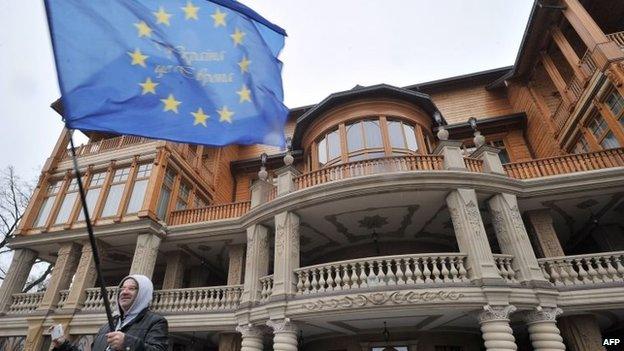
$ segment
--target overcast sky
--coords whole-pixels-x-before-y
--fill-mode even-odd
[[[283,74],[286,104],[290,108],[317,103],[331,93],[349,89],[356,85],[388,84],[402,86],[511,65],[514,61],[532,4],[531,0],[333,0],[244,0],[243,2],[288,32],[285,49],[280,57],[284,64]],[[42,0],[0,0],[0,169],[12,164],[24,178],[35,178],[50,152],[62,128],[61,118],[48,107],[59,94]]]

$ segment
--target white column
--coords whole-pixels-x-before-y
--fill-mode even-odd
[[[166,255],[166,268],[162,288],[164,290],[182,288],[184,272],[186,267],[186,262],[188,262],[188,255],[181,251],[175,251],[173,252],[168,252]]]
[[[283,295],[293,295],[296,291],[296,282],[294,278],[294,269],[299,268],[300,262],[299,218],[295,213],[286,211],[280,213],[275,216],[275,239],[274,262],[273,290],[272,297]]]
[[[454,170],[465,171],[466,168],[461,148],[463,142],[459,141],[442,140],[444,141],[440,141],[435,149],[432,153],[435,155],[444,155],[443,163],[444,170]]]
[[[520,281],[533,281],[546,282],[532,247],[518,207],[516,196],[509,194],[497,194],[488,201],[493,226],[500,246],[503,253],[513,255],[513,268],[516,272],[517,276]]]
[[[470,155],[473,158],[481,159],[483,162],[483,173],[491,173],[495,174],[506,175],[498,154],[501,149],[487,145],[482,145]]]
[[[527,323],[531,341],[534,351],[553,351],[564,350],[566,349],[561,336],[559,329],[556,324],[556,317],[562,313],[561,309],[553,307],[543,308],[539,306],[534,311],[526,312],[524,315],[524,319]]]
[[[268,231],[266,227],[256,224],[247,228],[247,250],[245,266],[244,288],[241,300],[242,303],[252,303],[258,300],[260,288],[259,278],[268,274],[269,256]]]
[[[130,270],[130,274],[141,274],[146,276],[151,279],[152,277],[157,258],[158,250],[161,240],[159,236],[155,234],[139,234],[137,237],[137,241],[132,264]]]
[[[63,243],[58,252],[58,256],[47,287],[41,302],[37,308],[40,311],[44,311],[55,308],[60,296],[59,294],[61,290],[68,289],[71,283],[73,277],[76,271],[81,254],[81,246],[74,243]]]
[[[259,179],[254,182],[250,188],[251,194],[251,202],[250,206],[253,208],[259,205],[266,203],[270,192],[273,187],[270,183],[265,180]]]
[[[267,321],[267,325],[273,329],[274,336],[273,339],[273,351],[297,351],[298,349],[297,330],[296,325],[291,322],[289,318],[285,318],[284,320],[277,321],[271,320]]]
[[[513,335],[513,331],[509,323],[509,316],[516,310],[515,306],[510,305],[502,306],[496,306],[486,305],[483,312],[480,313],[478,317],[481,327],[482,336],[487,351],[514,351],[518,349]]]
[[[11,263],[5,278],[0,285],[0,313],[6,312],[12,301],[12,295],[21,292],[28,278],[32,266],[37,256],[36,252],[28,249],[18,249],[14,251]]]
[[[248,323],[248,325],[237,326],[236,329],[241,335],[242,339],[241,344],[241,351],[263,351],[263,338],[261,329]]]
[[[277,178],[277,195],[280,196],[286,194],[295,190],[295,184],[293,178],[301,174],[296,168],[291,165],[287,165],[275,171]]]
[[[229,260],[227,278],[227,285],[240,285],[243,281],[243,272],[245,248],[245,244],[240,244],[236,245],[232,245],[228,246],[228,254]]]
[[[485,283],[502,280],[495,265],[494,260],[482,220],[478,206],[478,202],[475,190],[471,189],[460,189],[452,190],[446,199],[447,205],[450,213],[455,233],[460,251],[467,254],[468,270],[470,279]]]

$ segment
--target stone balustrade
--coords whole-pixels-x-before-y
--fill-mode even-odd
[[[86,289],[86,296],[83,308],[81,309],[84,311],[95,311],[97,312],[104,311],[104,302],[103,298],[101,294],[101,290],[98,286],[97,288],[92,288]],[[118,287],[105,287],[108,294],[108,299],[114,307],[114,303],[116,300]]]
[[[428,285],[450,283],[468,282],[469,280],[465,266],[466,255],[461,253],[442,253],[438,254],[421,254],[372,257],[328,263],[300,268],[294,271],[297,278],[297,294],[315,294],[337,290],[348,290],[393,285]]]
[[[518,283],[515,271],[512,267],[513,257],[512,255],[498,254],[494,254],[494,259],[498,270],[500,275],[503,279],[509,283]]]
[[[38,306],[42,300],[45,292],[37,292],[35,293],[20,293],[12,295],[12,302],[6,314],[12,314],[17,315],[24,314],[28,314],[34,311]]]
[[[569,286],[583,286],[595,284],[603,284],[624,281],[624,251],[612,252],[547,258],[543,258],[538,260],[545,278],[556,286],[564,287]]]
[[[61,290],[59,293],[59,300],[57,304],[57,309],[62,309],[68,298],[70,290]]]
[[[151,310],[159,312],[203,312],[225,310],[232,310],[238,307],[243,289],[243,285],[234,285],[232,286],[227,286],[205,287],[163,290],[155,291],[153,300],[151,306]]]
[[[269,275],[259,278],[261,289],[260,295],[261,301],[265,301],[269,299],[269,298],[272,294],[273,286],[273,275]]]

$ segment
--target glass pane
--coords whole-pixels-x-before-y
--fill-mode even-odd
[[[362,149],[364,148],[364,144],[362,136],[362,127],[360,122],[346,126],[348,150],[350,152]]]
[[[407,144],[409,150],[416,151],[418,150],[418,146],[416,140],[415,132],[414,127],[403,123],[403,127],[406,138]]]
[[[502,164],[505,164],[510,162],[509,156],[506,150],[505,149],[501,149],[498,155],[499,155],[499,158]]]
[[[49,184],[47,194],[50,195],[56,194],[59,191],[61,186],[61,182],[60,181],[56,181]]]
[[[341,150],[340,145],[340,141],[338,132],[337,130],[333,132],[332,132],[327,135],[328,151],[328,160],[331,160],[340,156]]]
[[[137,174],[137,178],[142,178],[147,177],[151,174],[150,173],[152,166],[152,164],[142,164],[144,165],[140,165]]]
[[[103,184],[105,180],[106,174],[106,172],[101,172],[93,175],[93,176],[90,183],[90,187],[98,186]]]
[[[102,214],[102,217],[107,217],[112,216],[116,214],[121,200],[125,184],[121,183],[123,184],[118,184],[111,186],[106,201]]]
[[[619,143],[615,137],[612,132],[609,131],[609,132],[602,141],[601,145],[604,149],[617,148],[620,146]]]
[[[613,114],[617,117],[624,109],[624,99],[618,92],[614,91],[607,97],[606,102]]]
[[[388,121],[388,128],[390,143],[393,148],[405,148],[405,144],[404,137],[402,131],[402,126],[401,122],[393,121]]]
[[[54,223],[59,224],[66,223],[68,220],[77,197],[77,192],[73,192],[67,194],[63,200],[61,207],[59,211],[56,219]]]
[[[93,212],[98,198],[100,193],[100,188],[95,188],[97,189],[92,189],[87,192],[86,198],[87,208],[90,216],[92,220],[94,215],[94,213]],[[84,214],[84,212],[81,208],[80,214],[78,218],[81,221],[85,219]]]
[[[118,169],[115,171],[112,182],[115,183],[122,182],[128,179],[130,168],[128,167],[129,168]]]
[[[180,183],[179,195],[178,193],[179,198],[185,201],[188,199],[189,194],[190,190],[189,186],[183,183],[181,185]]]
[[[143,202],[144,196],[148,181],[147,178],[143,180],[136,181],[133,189],[127,209],[127,213],[137,213],[141,208]]]
[[[35,227],[43,227],[45,224],[49,215],[55,200],[56,196],[52,196],[45,199],[44,202],[41,207],[36,221],[35,222]]]
[[[380,131],[379,121],[364,121],[364,128],[365,132],[366,144],[367,148],[379,148],[383,147],[381,135],[381,129]]]
[[[327,163],[327,158],[326,139],[324,138],[320,141],[319,141],[317,149],[318,149],[318,160],[321,165],[321,166]]]
[[[157,214],[158,218],[162,219],[166,219],[167,209],[171,193],[171,192],[168,188],[164,187],[163,186],[160,196],[157,208]]]
[[[186,209],[187,204],[186,203],[186,202],[178,200],[176,204],[175,210],[181,210]]]
[[[175,172],[171,170],[167,170],[165,177],[164,183],[170,187],[171,187],[175,178]]]

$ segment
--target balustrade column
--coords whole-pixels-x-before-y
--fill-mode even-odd
[[[151,279],[152,277],[156,261],[161,238],[155,234],[148,233],[144,234],[138,234],[137,239],[136,246],[132,264],[130,270],[130,274],[141,274],[146,276]]]
[[[488,145],[484,144],[474,151],[469,157],[480,159],[483,161],[483,172],[486,173],[500,174],[501,175],[507,176],[500,159],[498,155],[501,149]]]
[[[524,315],[524,319],[528,325],[528,329],[531,341],[534,351],[551,351],[564,350],[566,349],[561,336],[559,329],[556,324],[556,317],[562,313],[561,309],[553,307],[547,308],[538,307],[535,311],[526,312]]]
[[[292,323],[288,317],[283,320],[277,321],[271,320],[267,321],[267,325],[273,329],[274,336],[273,339],[273,351],[297,351],[298,349],[297,329],[295,324]]]
[[[504,193],[493,196],[488,202],[490,210],[492,222],[502,253],[514,255],[512,268],[516,271],[518,280],[528,282],[532,281],[537,282],[541,285],[548,285],[540,267],[532,247],[518,207],[516,196]]]
[[[81,254],[74,278],[66,301],[62,308],[65,310],[73,310],[81,307],[86,297],[86,289],[94,287],[96,282],[97,274],[95,264],[93,257],[93,252],[90,243],[87,241],[82,244]],[[103,243],[98,243],[98,248],[102,247]]]
[[[518,349],[513,335],[513,331],[510,325],[509,315],[516,310],[515,306],[510,305],[502,306],[496,306],[486,305],[483,312],[478,315],[479,322],[481,326],[482,337],[487,351],[513,351]]]
[[[13,254],[11,264],[0,287],[0,314],[5,313],[10,305],[12,300],[12,295],[21,292],[28,278],[32,266],[37,256],[36,252],[28,249],[16,249]]]
[[[293,165],[287,165],[275,171],[277,178],[277,195],[280,196],[291,192],[295,190],[295,184],[293,179],[301,174]]]
[[[266,203],[268,200],[269,195],[273,187],[274,186],[265,180],[259,179],[252,184],[250,188],[251,196],[251,202],[250,207],[253,208],[259,205]]]
[[[245,263],[244,262],[245,244],[239,244],[237,245],[232,245],[228,246],[228,251],[229,261],[228,268],[227,285],[238,285],[243,282],[242,269]]]
[[[296,293],[296,282],[293,271],[300,266],[300,246],[299,223],[299,218],[295,213],[286,211],[280,213],[275,216],[275,238],[274,261],[274,268],[272,298],[282,295],[292,295]]]
[[[245,264],[244,287],[243,293],[241,299],[241,304],[251,304],[259,300],[260,285],[259,278],[268,274],[269,258],[269,254],[268,231],[266,227],[256,224],[247,228],[247,250]]]
[[[447,197],[446,201],[451,217],[457,241],[460,251],[466,253],[468,265],[467,269],[471,280],[483,283],[500,283],[502,279],[498,272],[481,217],[476,196],[476,192],[472,189],[460,189],[452,190]]]
[[[435,155],[441,155],[444,157],[443,162],[443,166],[445,170],[458,170],[462,171],[466,170],[466,166],[464,160],[461,148],[463,142],[459,141],[441,140],[438,144],[435,149],[432,153]]]
[[[167,253],[165,276],[164,277],[162,290],[166,290],[180,288],[182,287],[183,281],[184,272],[188,258],[187,254],[181,251],[176,251]]]
[[[236,327],[236,329],[241,335],[241,347],[240,351],[263,351],[263,335],[262,330],[258,327],[248,324],[250,325],[241,325]]]
[[[58,256],[47,287],[41,302],[36,310],[41,311],[46,311],[55,307],[60,297],[60,291],[68,288],[70,284],[77,267],[80,256],[81,249],[80,245],[73,243],[64,243],[58,251]]]

